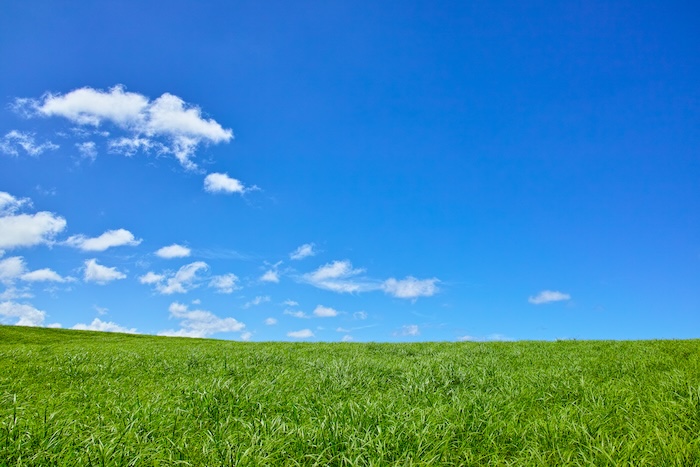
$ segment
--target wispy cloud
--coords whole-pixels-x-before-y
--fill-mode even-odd
[[[294,251],[290,255],[290,259],[295,260],[299,260],[303,259],[307,257],[313,256],[317,253],[314,249],[314,243],[308,243],[300,246]]]
[[[396,336],[418,336],[420,333],[419,326],[414,324],[410,324],[412,325],[405,325],[401,327],[398,331],[393,334]]]
[[[359,292],[376,289],[376,286],[362,280],[353,279],[358,275],[363,273],[365,269],[354,269],[350,261],[344,260],[325,264],[314,271],[303,275],[302,280],[309,284],[319,288],[341,293],[348,293]]]
[[[157,274],[150,271],[138,279],[142,284],[155,285],[155,290],[164,295],[169,295],[175,293],[186,293],[199,286],[198,282],[202,279],[197,275],[201,271],[206,271],[208,267],[207,263],[199,261],[182,266],[176,273],[166,272],[162,274]]]
[[[274,318],[270,317],[268,318],[266,318],[264,322],[265,324],[270,326],[272,325],[276,325],[278,321]]]
[[[271,298],[268,296],[256,296],[254,299],[248,302],[243,305],[243,308],[249,308],[252,306],[257,306],[263,303],[265,303],[270,302]]]
[[[568,294],[557,291],[545,290],[539,293],[538,295],[529,297],[528,300],[529,303],[537,305],[560,301],[565,301],[570,300],[571,296]]]
[[[459,341],[484,342],[494,341],[495,342],[499,342],[514,341],[515,339],[509,337],[502,334],[495,333],[485,336],[481,337],[477,337],[469,335],[460,336],[456,339]]]
[[[383,283],[382,288],[386,293],[398,298],[415,299],[419,297],[428,297],[438,293],[438,288],[436,284],[440,281],[436,278],[421,280],[409,276],[402,280],[397,280],[393,278],[388,279]]]
[[[215,288],[218,293],[229,294],[238,289],[238,278],[234,273],[229,273],[224,275],[214,276],[209,283],[209,287]]]
[[[34,134],[20,132],[16,130],[12,130],[5,135],[0,141],[0,152],[17,157],[20,149],[27,154],[31,156],[37,156],[48,150],[55,150],[59,148],[59,146],[49,141],[39,144],[36,143]]]

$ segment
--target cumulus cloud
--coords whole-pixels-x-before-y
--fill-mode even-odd
[[[0,260],[0,282],[7,284],[11,283],[20,276],[26,272],[26,265],[22,257],[9,257],[4,259]]]
[[[224,275],[214,276],[209,283],[209,287],[215,288],[218,293],[229,294],[238,289],[238,277],[234,274],[230,273]]]
[[[264,282],[279,283],[279,274],[277,270],[271,269],[267,271],[260,277],[260,281]]]
[[[20,247],[25,247],[43,244],[52,244],[54,237],[66,228],[66,219],[49,212],[39,212],[34,214],[15,214],[11,213],[0,216],[0,249],[10,249]]]
[[[0,152],[14,156],[19,156],[19,149],[21,149],[27,154],[31,156],[37,156],[48,150],[54,150],[59,148],[59,146],[49,141],[48,141],[38,145],[35,141],[34,135],[30,133],[24,133],[14,130],[12,130],[5,135],[0,142]]]
[[[278,321],[277,320],[277,319],[271,317],[266,319],[265,319],[264,323],[267,325],[276,325]]]
[[[364,269],[354,269],[350,261],[346,260],[342,261],[336,261],[323,265],[313,272],[302,275],[302,280],[318,288],[324,289],[341,293],[349,293],[365,291],[374,289],[375,287],[365,282],[351,279],[353,277],[364,272]]]
[[[119,271],[118,271],[116,267],[108,267],[98,264],[96,259],[93,258],[85,261],[84,266],[84,282],[96,282],[97,284],[104,285],[109,282],[116,280],[126,279],[126,275]]]
[[[313,256],[317,253],[314,250],[314,243],[308,243],[300,246],[294,251],[290,255],[291,260],[300,260],[307,257]]]
[[[421,280],[411,276],[409,276],[402,280],[397,280],[394,278],[390,278],[383,283],[382,288],[386,293],[398,298],[402,298],[415,299],[422,296],[426,297],[431,296],[438,292],[436,283],[440,281],[436,278]]]
[[[85,87],[63,94],[47,93],[39,99],[16,99],[14,108],[27,116],[62,117],[78,125],[97,127],[109,123],[124,131],[127,135],[110,142],[110,150],[117,151],[122,147],[128,156],[137,150],[147,150],[154,146],[160,146],[162,152],[166,152],[174,155],[185,169],[194,170],[198,166],[191,160],[198,146],[203,143],[218,143],[230,141],[233,137],[232,130],[223,128],[216,120],[204,118],[199,107],[187,103],[179,97],[169,93],[165,93],[153,100],[135,92],[127,92],[123,86],[117,85],[106,91],[89,87]]]
[[[313,312],[314,316],[321,317],[334,317],[338,315],[338,311],[332,308],[323,306],[322,305],[318,305],[314,310]]]
[[[103,321],[96,317],[90,324],[79,323],[73,326],[72,329],[79,330],[85,330],[107,332],[127,333],[132,334],[136,334],[137,332],[136,328],[127,328],[119,325],[113,322],[107,322]]]
[[[184,246],[175,244],[169,246],[163,247],[156,251],[156,255],[162,258],[167,259],[189,257],[191,253],[190,249]]]
[[[202,279],[197,275],[201,271],[207,271],[208,265],[204,262],[199,261],[183,266],[175,273],[167,272],[163,274],[157,274],[151,271],[140,277],[139,281],[143,284],[155,285],[155,290],[164,295],[169,295],[175,293],[186,293],[199,286],[198,282]]]
[[[557,291],[543,290],[538,295],[529,297],[528,300],[529,303],[537,305],[560,301],[564,301],[568,300],[572,297],[568,294]]]
[[[341,340],[341,342],[351,342],[355,339],[350,335],[344,335]]]
[[[229,177],[227,173],[210,173],[205,177],[204,186],[205,191],[212,193],[240,193],[242,194],[255,188],[246,188],[239,180]]]
[[[240,337],[242,341],[249,341],[252,337],[252,333],[250,332],[245,332],[241,333]]]
[[[72,282],[76,280],[72,277],[63,277],[56,272],[49,268],[44,268],[25,273],[21,277],[22,281],[33,282],[57,282],[59,283]]]
[[[300,339],[314,337],[314,333],[309,329],[301,329],[303,330],[287,332],[287,336],[290,337]]]
[[[221,318],[206,310],[189,310],[187,305],[176,302],[173,302],[169,308],[169,315],[171,319],[176,319],[180,321],[180,330],[166,330],[159,333],[159,335],[186,337],[196,337],[201,338],[210,336],[217,333],[228,332],[237,332],[246,328],[244,324],[231,317]]]
[[[14,324],[20,326],[42,326],[47,313],[28,304],[22,304],[11,301],[6,301],[4,302],[0,302],[0,320],[4,324]]]
[[[104,251],[111,247],[124,246],[138,246],[143,241],[140,239],[136,239],[130,231],[123,229],[105,231],[102,235],[92,238],[85,237],[84,235],[75,235],[68,238],[65,243],[70,246],[81,249],[83,251]]]

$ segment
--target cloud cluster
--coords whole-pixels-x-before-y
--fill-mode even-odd
[[[212,193],[224,193],[228,194],[233,193],[238,193],[242,194],[248,191],[256,189],[254,188],[256,187],[250,188],[245,187],[239,180],[232,178],[226,173],[210,173],[205,177],[204,186],[205,191]]]
[[[210,336],[217,333],[228,332],[237,332],[246,328],[244,324],[231,317],[221,318],[206,310],[189,310],[187,305],[177,302],[173,302],[169,308],[170,318],[180,320],[180,330],[166,330],[159,333],[159,335],[169,336],[190,337],[196,337],[201,338]]]
[[[193,170],[198,167],[192,160],[197,147],[203,143],[218,143],[230,141],[233,137],[232,130],[223,128],[216,120],[204,118],[199,107],[189,104],[176,95],[165,93],[153,100],[135,92],[127,92],[123,86],[117,85],[106,91],[89,87],[80,88],[64,94],[45,93],[40,99],[17,99],[13,108],[26,116],[63,117],[80,126],[97,127],[106,124],[111,124],[124,131],[127,135],[110,141],[109,146],[112,151],[130,155],[138,151],[149,151],[155,148],[158,152],[172,154],[185,169]]]
[[[397,280],[393,278],[388,279],[382,284],[382,288],[386,293],[398,298],[415,299],[419,297],[428,297],[433,295],[439,291],[435,283],[440,281],[436,278],[421,280],[409,276],[402,280]]]
[[[568,294],[557,291],[545,290],[539,293],[538,295],[529,297],[528,300],[529,303],[537,305],[560,301],[565,301],[570,300],[571,296]]]
[[[239,289],[238,282],[238,277],[234,274],[230,273],[224,275],[214,276],[209,283],[209,287],[215,288],[218,293],[230,294],[235,290]]]

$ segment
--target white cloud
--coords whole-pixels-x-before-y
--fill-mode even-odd
[[[202,279],[198,275],[198,271],[204,271],[208,269],[208,265],[205,262],[197,261],[181,267],[177,272],[173,273],[167,272],[164,274],[157,274],[150,271],[146,274],[140,277],[139,280],[142,284],[147,284],[154,285],[156,290],[163,295],[169,295],[175,293],[186,293],[198,286],[198,282]]]
[[[127,333],[132,334],[136,334],[137,332],[136,328],[127,328],[119,325],[113,322],[107,322],[103,321],[96,317],[90,324],[79,323],[73,326],[72,329],[79,330],[85,330],[107,332]]]
[[[28,291],[28,287],[19,288],[12,286],[8,286],[0,295],[0,300],[11,300],[29,298],[33,298],[33,295]]]
[[[367,319],[368,315],[367,313],[363,311],[361,311],[353,313],[353,318],[359,320],[363,320]]]
[[[11,283],[20,276],[26,272],[26,265],[23,258],[18,256],[14,257],[10,257],[0,260],[0,282],[8,284]]]
[[[20,148],[30,156],[37,156],[48,150],[54,150],[59,148],[59,146],[49,141],[37,145],[33,134],[20,132],[15,130],[12,130],[4,136],[0,142],[0,151],[13,156],[18,156],[19,152],[18,149]]]
[[[341,293],[350,293],[371,290],[375,287],[367,283],[349,279],[352,277],[362,273],[364,269],[353,269],[352,264],[347,260],[342,261],[335,261],[322,266],[310,273],[305,274],[301,277],[304,281],[318,288],[329,290]]]
[[[462,342],[466,341],[475,342],[486,342],[490,341],[499,342],[511,341],[515,340],[505,335],[494,333],[496,334],[491,334],[484,337],[477,337],[469,335],[466,335],[458,337],[457,340]]]
[[[354,340],[354,338],[350,335],[344,335],[341,340],[343,342],[350,342]]]
[[[124,246],[138,246],[143,241],[140,239],[135,239],[134,235],[129,231],[124,229],[106,231],[98,237],[88,238],[83,235],[75,235],[68,238],[65,242],[66,244],[80,249],[83,251],[104,251],[111,247]]]
[[[0,191],[0,215],[4,215],[13,214],[22,207],[26,205],[31,207],[31,200],[28,198],[23,198],[19,199],[9,194],[9,193]]]
[[[139,282],[142,284],[156,284],[164,280],[166,276],[158,274],[157,274],[151,271],[149,271],[144,275],[140,277],[139,278]]]
[[[166,259],[176,258],[189,257],[191,253],[190,249],[184,246],[175,244],[169,246],[163,247],[157,250],[155,254],[160,257]]]
[[[282,313],[296,318],[304,319],[311,318],[307,314],[302,311],[298,310],[297,311],[291,310],[286,310]]]
[[[266,319],[265,319],[264,323],[267,325],[276,325],[278,321],[276,320],[278,319],[272,318],[271,317]]]
[[[178,96],[166,93],[152,101],[138,93],[126,92],[124,87],[117,85],[106,91],[85,87],[63,94],[46,94],[39,99],[16,99],[15,109],[30,116],[38,115],[63,117],[79,125],[90,125],[96,127],[104,123],[110,123],[125,131],[127,136],[109,143],[112,151],[122,148],[128,153],[158,145],[162,147],[161,151],[173,154],[185,169],[194,170],[198,167],[191,159],[200,143],[217,143],[230,141],[233,137],[232,130],[223,128],[216,120],[203,118],[199,107],[188,104]]]
[[[418,325],[413,324],[411,325],[405,325],[394,335],[405,336],[416,336],[420,334],[420,333]]]
[[[64,229],[66,225],[65,219],[50,212],[40,212],[33,214],[28,214],[8,215],[0,217],[0,249],[7,248],[26,247],[41,244],[51,244],[54,237]]]
[[[234,274],[230,273],[224,275],[214,276],[209,283],[209,287],[216,288],[218,293],[229,294],[238,289],[238,277]]]
[[[35,270],[24,274],[20,277],[23,281],[32,282],[57,282],[62,283],[75,281],[75,279],[71,277],[62,277],[56,272],[49,268],[42,268],[44,269]]]
[[[529,297],[528,302],[536,305],[543,304],[560,301],[564,301],[568,300],[572,297],[568,294],[557,291],[544,290],[540,292],[537,296],[533,296]]]
[[[268,296],[256,296],[254,299],[248,302],[243,305],[244,308],[248,308],[252,306],[257,306],[263,303],[265,303],[270,302],[271,298]]]
[[[81,157],[93,161],[96,159],[97,155],[96,143],[92,141],[77,143],[75,145],[80,153]]]
[[[205,191],[212,193],[240,193],[242,194],[251,189],[246,187],[238,180],[230,177],[225,173],[210,173],[205,177],[204,186]]]
[[[252,337],[252,333],[250,332],[243,332],[240,337],[242,341],[249,341]]]
[[[407,298],[414,299],[423,296],[433,296],[438,290],[436,283],[440,281],[436,278],[421,280],[411,276],[409,276],[402,280],[397,280],[394,278],[390,278],[383,283],[382,288],[386,293],[398,298]]]
[[[288,306],[290,307],[294,307],[299,305],[299,303],[293,300],[288,299],[284,301],[283,304]]]
[[[294,252],[290,253],[290,258],[293,260],[300,260],[307,257],[313,256],[317,253],[314,250],[314,243],[308,243],[302,245],[297,248]]]
[[[306,338],[314,337],[314,333],[309,329],[301,329],[303,330],[287,332],[287,336],[289,337],[301,339]]]
[[[231,317],[221,318],[206,310],[189,310],[188,306],[174,301],[169,308],[170,318],[176,319],[180,320],[180,330],[168,330],[160,332],[159,335],[187,337],[197,337],[201,338],[210,336],[217,333],[226,332],[237,332],[244,329],[245,325]]]
[[[277,271],[272,269],[267,271],[260,277],[260,281],[265,282],[279,283],[279,275]]]
[[[98,284],[103,285],[111,281],[125,279],[126,275],[120,272],[114,267],[108,267],[98,264],[96,259],[93,258],[85,261],[84,265],[84,282],[95,282]]]
[[[318,317],[334,317],[338,315],[338,311],[332,308],[323,306],[322,305],[318,305],[313,312],[314,315]]]
[[[17,321],[9,324],[14,324],[20,326],[42,326],[46,316],[45,312],[27,304],[22,304],[11,301],[6,301],[4,302],[0,302],[0,319],[4,324],[8,324],[8,319],[17,319]]]

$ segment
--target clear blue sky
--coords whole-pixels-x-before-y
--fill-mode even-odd
[[[62,2],[9,0],[0,4],[0,323],[116,330],[248,340],[398,341],[443,340],[700,338],[700,9],[695,2],[450,2],[408,1]]]

